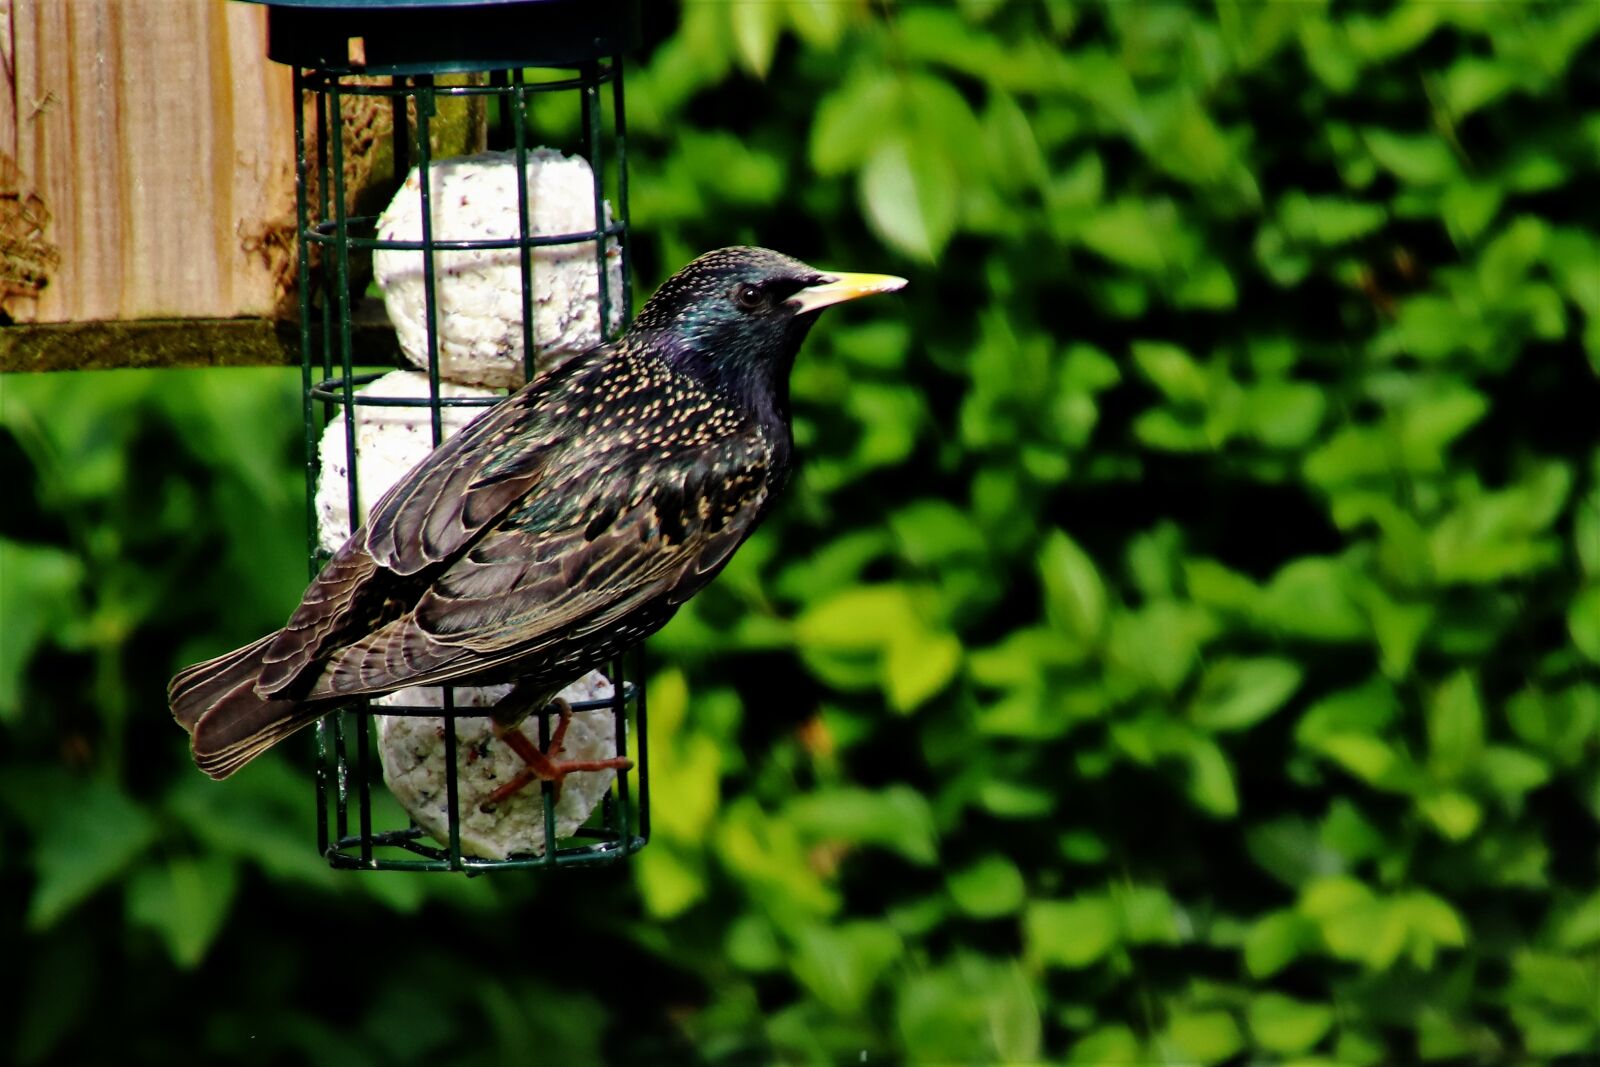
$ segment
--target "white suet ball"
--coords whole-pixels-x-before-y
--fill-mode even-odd
[[[462,382],[513,388],[523,383],[523,328],[520,250],[509,248],[434,253],[437,333],[440,377]],[[531,249],[533,336],[541,370],[600,342],[599,274],[593,242]],[[489,152],[435,161],[429,165],[432,236],[434,240],[515,239],[520,233],[515,157],[513,152]],[[526,180],[530,234],[545,236],[595,230],[593,171],[585,159],[538,147],[527,153]],[[419,250],[378,249],[373,254],[374,275],[404,353],[414,365],[427,369],[427,343],[423,253]],[[377,236],[385,240],[421,240],[422,209],[418,168],[414,168],[378,221]],[[614,238],[605,243],[612,331],[624,320],[621,251]]]
[[[526,766],[520,756],[494,736],[489,717],[457,717],[457,782],[462,853],[497,860],[518,853],[543,854],[545,845],[542,789],[536,782],[500,802],[493,812],[480,812],[479,805]],[[376,716],[380,757],[387,785],[417,824],[441,844],[449,840],[443,717]],[[615,780],[615,770],[570,773],[565,779],[555,811],[557,839],[566,838],[586,822]],[[599,760],[616,756],[615,718],[610,708],[573,712],[560,757],[569,760]],[[613,686],[601,673],[592,671],[559,694],[571,703],[611,698]],[[442,707],[441,688],[411,688],[377,698],[373,703]],[[456,707],[490,707],[510,691],[510,685],[454,690]],[[538,715],[529,715],[518,728],[538,747],[539,743]],[[557,719],[552,713],[548,726],[553,735]]]
[[[393,406],[355,405],[356,447],[360,518],[364,522],[372,505],[399,479],[433,450],[431,411],[427,406]],[[352,531],[349,512],[349,476],[344,412],[338,413],[324,429],[319,448],[321,469],[315,496],[319,547],[330,553],[337,550]],[[430,394],[427,375],[413,371],[394,371],[355,391],[361,396],[428,398]],[[446,439],[488,410],[487,406],[442,407],[440,428]],[[492,397],[499,394],[492,389],[440,381],[441,397]]]

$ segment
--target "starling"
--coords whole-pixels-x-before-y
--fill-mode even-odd
[[[285,628],[242,648],[181,671],[168,686],[170,710],[188,732],[197,766],[214,778],[224,778],[267,748],[346,701],[412,686],[516,684],[492,712],[501,736],[528,763],[527,771],[495,795],[500,799],[537,778],[559,784],[567,773],[628,767],[628,760],[559,760],[564,716],[543,753],[511,726],[547,705],[564,686],[649,636],[716,575],[763,518],[790,471],[792,448],[788,387],[794,357],[821,308],[904,286],[904,278],[823,272],[765,248],[733,247],[704,254],[666,281],[619,340],[595,347],[532,381],[444,443],[390,489],[314,580]]]

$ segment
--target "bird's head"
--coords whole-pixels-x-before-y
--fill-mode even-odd
[[[660,345],[674,363],[722,390],[761,407],[773,405],[778,413],[786,414],[788,376],[800,344],[822,308],[860,297],[902,288],[907,280],[895,276],[822,271],[780,253],[756,247],[729,247],[704,254],[670,277],[647,302],[629,331]]]

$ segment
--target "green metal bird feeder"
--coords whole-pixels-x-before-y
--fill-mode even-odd
[[[473,415],[557,360],[619,335],[631,303],[622,53],[636,37],[637,9],[627,0],[268,0],[269,58],[294,67],[300,343],[303,369],[310,563],[313,576],[390,483]],[[649,840],[648,763],[642,657],[637,651],[565,693],[574,714],[564,745],[569,757],[629,756],[632,771],[573,773],[558,795],[546,782],[482,811],[483,792],[507,773],[483,715],[495,693],[464,688],[414,689],[349,706],[324,718],[317,727],[319,848],[335,868],[463,871],[605,863],[629,856]],[[528,719],[541,748],[549,746],[555,715]]]

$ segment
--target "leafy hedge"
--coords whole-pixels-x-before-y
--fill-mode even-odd
[[[113,1047],[75,1015],[114,1019],[148,1054],[398,1061],[526,1056],[779,1061],[1390,1062],[1580,1058],[1600,1045],[1600,448],[1600,199],[1600,5],[1410,3],[1379,11],[1222,1],[1201,5],[706,3],[647,13],[650,48],[628,80],[634,215],[647,279],[714,245],[754,240],[826,265],[909,274],[907,292],[834,316],[813,334],[792,385],[803,468],[771,522],[651,646],[655,841],[625,872],[487,880],[335,876],[310,857],[309,788],[280,756],[217,788],[187,769],[158,697],[176,663],[277,623],[297,595],[298,478],[289,376],[152,374],[7,381],[0,466],[38,505],[0,518],[6,641],[0,649],[0,884],[26,922],[3,943],[36,979],[8,1028],[24,1061]]]

